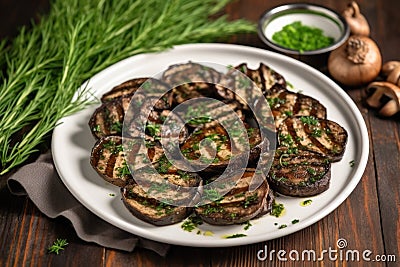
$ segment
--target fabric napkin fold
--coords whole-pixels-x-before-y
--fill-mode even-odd
[[[75,199],[62,182],[55,169],[52,159],[51,152],[43,154],[33,163],[23,166],[7,180],[7,184],[10,191],[16,195],[27,195],[42,213],[51,218],[62,216],[68,219],[72,224],[78,236],[83,240],[89,242],[93,242],[105,247],[131,252],[137,247],[142,247],[153,251],[164,257],[167,253],[170,245],[149,240],[139,237],[118,228],[110,224],[96,216]]]

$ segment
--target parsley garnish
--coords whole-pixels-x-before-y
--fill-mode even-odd
[[[278,229],[282,229],[287,227],[287,225],[285,224],[283,224],[279,226]]]
[[[319,124],[318,119],[314,118],[316,117],[310,116],[302,116],[300,119],[302,123],[309,125],[314,125],[314,126]]]
[[[50,253],[54,253],[58,255],[60,251],[60,250],[64,250],[64,249],[68,244],[67,240],[65,239],[58,239],[48,248],[48,252]]]
[[[244,226],[244,230],[248,230],[252,225],[250,222],[251,221],[247,221],[242,224],[246,225]]]
[[[284,210],[284,205],[280,203],[276,203],[275,200],[272,205],[271,215],[275,216],[276,217],[280,217],[282,214]]]

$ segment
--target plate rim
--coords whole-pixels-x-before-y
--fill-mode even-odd
[[[210,240],[193,243],[189,240],[183,241],[172,240],[161,236],[156,236],[138,231],[134,233],[130,231],[129,232],[136,235],[156,241],[176,245],[180,245],[194,247],[227,247],[252,244],[286,236],[308,227],[313,224],[322,219],[339,207],[350,195],[354,190],[360,181],[367,165],[369,154],[369,138],[366,124],[359,109],[347,93],[337,84],[327,76],[316,69],[302,62],[281,54],[259,48],[235,44],[213,43],[197,43],[195,44],[187,44],[175,46],[172,49],[158,53],[148,53],[154,55],[166,53],[172,51],[179,52],[192,51],[199,49],[219,49],[226,50],[259,54],[288,62],[290,65],[304,69],[320,79],[335,90],[351,109],[355,122],[357,122],[357,136],[361,137],[357,142],[357,146],[362,149],[360,159],[357,163],[357,169],[352,175],[350,181],[335,201],[325,205],[323,210],[318,210],[313,217],[303,220],[301,224],[291,225],[290,229],[288,228],[276,231],[267,239],[260,236],[256,238],[253,235],[251,240],[247,238],[223,239],[219,242],[214,243]],[[110,221],[108,217],[94,209],[72,189],[60,171],[61,168],[55,150],[57,137],[57,133],[60,128],[57,126],[53,132],[51,148],[54,164],[61,180],[68,190],[80,203],[97,216],[109,223],[123,230],[127,231],[123,224],[114,221]],[[91,80],[95,80],[106,72],[111,72],[137,58],[143,57],[149,54],[139,54],[122,60],[110,66],[92,77]],[[62,118],[57,124],[59,125],[66,118]]]

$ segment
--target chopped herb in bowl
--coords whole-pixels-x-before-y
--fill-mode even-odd
[[[298,51],[301,53],[305,51],[317,50],[328,46],[334,43],[334,38],[325,35],[323,31],[319,28],[306,25],[303,25],[301,21],[296,21],[285,26],[279,31],[275,32],[272,37],[272,40],[277,44],[283,47]]]

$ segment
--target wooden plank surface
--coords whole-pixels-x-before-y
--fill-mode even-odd
[[[377,266],[398,266],[400,259],[400,220],[399,216],[400,204],[400,116],[390,119],[383,119],[365,107],[363,88],[344,88],[358,106],[367,125],[371,149],[369,155],[368,164],[361,181],[349,198],[333,212],[315,224],[296,233],[277,239],[250,245],[228,248],[199,248],[172,246],[168,254],[162,257],[153,252],[140,248],[131,253],[105,248],[82,241],[77,237],[68,221],[63,219],[50,219],[41,214],[28,198],[10,195],[6,187],[0,190],[0,266],[124,266],[301,266]],[[400,60],[400,0],[359,0],[363,14],[369,19],[371,27],[371,37],[376,40],[381,49],[384,61],[396,59]],[[266,248],[270,251],[313,250],[320,252],[327,248],[337,249],[337,241],[343,237],[348,242],[347,249],[362,251],[367,250],[372,251],[371,258],[375,255],[395,255],[398,262],[332,261],[326,256],[323,261],[312,262],[280,261],[276,258],[261,260],[256,257],[258,253]],[[48,7],[48,1],[1,1],[1,16],[0,37],[15,35],[17,26],[28,23],[28,17],[34,18],[37,11],[44,10]],[[264,10],[286,2],[275,0],[238,0],[228,5],[225,9],[230,18],[245,18],[256,22]],[[258,47],[266,48],[256,34],[231,37],[230,42]],[[70,245],[58,255],[47,253],[47,248],[57,238],[66,238]],[[349,1],[335,0],[309,1],[310,2],[325,5],[337,11],[342,11]],[[16,8],[30,2],[30,8],[21,10]]]

